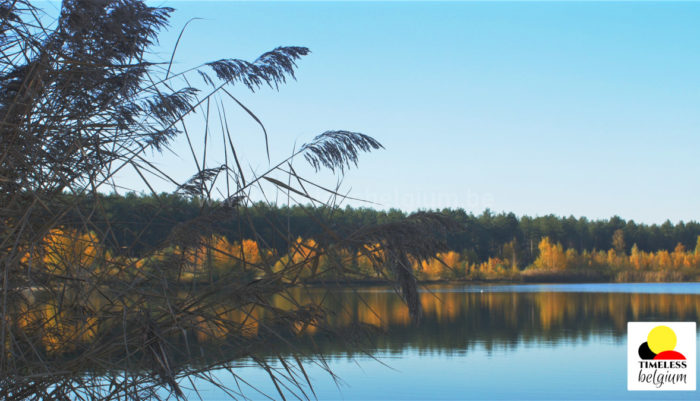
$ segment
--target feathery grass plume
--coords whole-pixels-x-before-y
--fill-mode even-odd
[[[286,83],[287,75],[295,80],[294,70],[297,66],[295,61],[310,53],[309,49],[302,47],[295,47],[278,47],[271,51],[265,53],[252,63],[244,60],[234,59],[223,59],[211,62],[207,64],[216,74],[219,79],[232,83],[242,83],[252,91],[255,91],[265,84],[272,88],[278,89],[280,84]],[[207,81],[214,83],[211,79]]]
[[[339,130],[341,131],[327,131],[319,135],[311,142],[302,146],[302,151],[306,160],[318,171],[322,166],[334,171],[337,169],[343,172],[352,165],[357,166],[359,152],[367,152],[373,150],[384,148],[379,142],[369,136],[359,133]]]

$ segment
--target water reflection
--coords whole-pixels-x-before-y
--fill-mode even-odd
[[[311,341],[326,354],[330,369],[341,378],[343,383],[339,388],[326,372],[311,366],[309,372],[319,399],[536,399],[697,399],[697,393],[679,392],[628,392],[626,388],[626,352],[625,341],[626,323],[630,320],[698,320],[700,305],[700,285],[686,286],[680,291],[675,285],[658,284],[641,288],[642,293],[635,293],[633,284],[620,289],[594,285],[568,286],[555,293],[545,286],[433,286],[420,295],[425,314],[419,326],[412,324],[401,301],[388,289],[380,287],[338,290],[317,290],[295,294],[301,303],[323,300],[338,311],[327,319],[331,325],[348,327],[357,324],[364,324],[377,329],[378,335],[372,337],[372,354],[381,358],[379,362],[322,335],[322,330],[302,331],[298,337]],[[251,385],[274,397],[276,390],[258,368],[244,368],[238,372],[251,379]],[[222,399],[215,388],[204,387],[204,399]]]
[[[455,351],[471,349],[477,343],[487,347],[509,347],[519,343],[568,340],[603,334],[619,338],[625,333],[627,322],[631,320],[676,320],[697,321],[700,314],[700,294],[665,294],[622,292],[591,292],[507,291],[493,287],[475,287],[433,286],[420,293],[423,315],[419,325],[412,323],[405,305],[394,293],[380,288],[332,289],[317,288],[296,290],[285,296],[277,296],[268,302],[280,310],[295,310],[302,306],[322,305],[332,313],[318,316],[312,324],[295,324],[290,328],[288,341],[259,341],[264,347],[261,351],[273,355],[295,351],[334,353],[348,352],[348,344],[328,335],[329,331],[361,327],[369,328],[373,334],[365,337],[361,347],[398,352],[407,347],[428,351]],[[118,338],[118,333],[112,333],[122,317],[118,309],[112,317],[97,320],[89,310],[103,310],[107,307],[97,293],[90,298],[90,304],[79,310],[60,308],[59,300],[35,295],[14,305],[11,324],[16,337],[49,358],[58,358],[76,351],[78,347],[91,347],[97,342],[109,342],[111,337]],[[223,343],[241,344],[242,339],[254,344],[260,335],[260,325],[267,327],[276,323],[253,303],[245,306],[231,304],[223,297],[210,306],[206,316],[191,315],[192,325],[188,332],[172,333],[172,341],[188,346],[216,345],[219,354]],[[120,309],[116,304],[109,307]]]
[[[364,292],[346,292],[341,294],[327,295],[342,312],[331,318],[332,325],[362,323],[382,328],[385,334],[378,337],[376,346],[380,349],[399,351],[406,346],[424,350],[462,350],[470,348],[477,342],[488,348],[495,346],[512,346],[519,343],[568,340],[602,334],[620,338],[626,331],[627,322],[633,320],[697,320],[700,315],[700,294],[682,294],[563,292],[535,292],[479,291],[450,291],[450,287],[432,287],[420,295],[424,313],[420,325],[412,326],[405,307],[397,297],[389,292],[376,291]]]

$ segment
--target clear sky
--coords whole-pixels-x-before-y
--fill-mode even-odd
[[[201,62],[228,57],[252,59],[279,45],[308,46],[313,53],[300,61],[297,79],[276,91],[264,90],[249,96],[242,87],[235,91],[266,125],[270,134],[273,162],[289,154],[294,144],[299,144],[328,129],[347,129],[372,135],[387,148],[361,157],[360,167],[347,173],[343,185],[354,196],[410,211],[421,208],[461,207],[479,214],[485,209],[532,215],[552,214],[607,218],[613,215],[648,223],[700,219],[700,134],[700,4],[691,2],[488,2],[341,2],[278,3],[161,1],[152,3],[176,8],[170,32],[164,35],[156,57],[167,59],[181,27],[192,17],[204,18],[191,23],[184,35],[176,56],[176,70]],[[269,165],[261,152],[262,134],[243,114],[230,120],[242,145],[250,147],[246,164],[259,173]],[[176,170],[180,165],[172,158],[164,158],[161,165]],[[182,141],[173,149],[184,157],[190,152]]]

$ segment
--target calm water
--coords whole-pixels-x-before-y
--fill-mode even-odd
[[[698,392],[627,392],[626,387],[626,322],[632,320],[697,321],[700,316],[700,283],[678,284],[606,284],[431,286],[422,293],[424,315],[420,326],[412,325],[404,306],[390,289],[372,288],[337,291],[318,290],[306,297],[326,297],[338,309],[337,324],[352,321],[377,327],[381,333],[372,336],[371,357],[358,352],[342,352],[343,347],[311,332],[306,335],[325,352],[324,360],[340,381],[336,383],[317,360],[307,360],[306,368],[318,399],[407,399],[700,399]],[[267,399],[250,388],[255,387],[276,400],[279,396],[267,372],[243,364],[234,372],[248,382],[235,381],[229,372],[217,371],[213,373],[223,384],[242,391],[251,399]],[[210,384],[194,381],[203,400],[230,399],[228,395]],[[295,395],[283,389],[292,400]]]

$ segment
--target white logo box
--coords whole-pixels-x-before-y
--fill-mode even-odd
[[[628,390],[633,391],[696,391],[696,322],[628,322],[627,331],[627,350]],[[666,361],[642,359],[639,354],[639,347],[646,342],[650,331],[659,326],[666,326],[675,332],[677,341],[673,350],[682,354],[685,358],[686,367],[678,366],[684,361]]]

